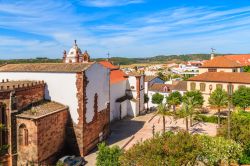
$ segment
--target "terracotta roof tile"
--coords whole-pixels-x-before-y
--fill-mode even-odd
[[[194,81],[209,82],[213,82],[236,83],[250,84],[250,73],[242,72],[238,73],[238,72],[233,73],[227,72],[207,72],[190,78],[188,81]]]
[[[0,68],[0,72],[63,72],[67,73],[76,72],[80,72],[85,70],[93,64],[94,63],[32,63],[28,64],[8,64],[1,67]]]
[[[250,64],[250,54],[240,54],[236,55],[228,55],[225,57],[231,60],[233,60],[245,66],[249,66]]]
[[[112,70],[110,76],[110,82],[111,84],[118,83],[118,82],[126,80],[128,78],[125,77],[126,75],[123,71],[119,70]]]
[[[201,67],[202,68],[227,68],[238,67],[242,67],[242,64],[239,63],[234,60],[228,59],[227,57],[223,56],[219,56],[217,57],[216,57],[213,59],[205,62]]]
[[[148,82],[158,77],[159,76],[145,76],[145,82]]]
[[[149,87],[149,91],[154,91],[166,93],[167,92],[171,92],[173,88],[173,85],[169,84],[164,84],[157,83],[153,84],[153,85]]]
[[[173,90],[183,91],[187,91],[187,81],[179,81],[175,86],[174,84]]]
[[[101,62],[97,62],[103,65],[105,67],[111,69],[115,69],[119,68],[119,67],[112,64],[111,62],[107,61],[99,61]]]

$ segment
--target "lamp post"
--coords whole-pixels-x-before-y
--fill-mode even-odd
[[[212,84],[209,85],[210,95],[212,90],[213,89]]]
[[[153,123],[152,129],[152,133],[154,138],[155,132],[155,125]]]
[[[232,138],[231,137],[231,123],[230,125],[231,121],[230,123],[231,109],[231,102],[233,91],[233,85],[230,83],[229,82],[227,89],[228,87],[228,94],[229,98],[228,101],[229,99],[228,104],[228,139]]]

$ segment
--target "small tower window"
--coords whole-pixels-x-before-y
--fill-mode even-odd
[[[21,126],[20,124],[19,131],[19,145],[22,146],[27,146],[28,144],[28,138],[29,140],[28,135],[28,130],[24,124],[22,124]]]

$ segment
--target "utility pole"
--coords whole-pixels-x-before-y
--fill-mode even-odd
[[[231,137],[231,122],[230,118],[231,114],[231,103],[233,91],[233,85],[230,83],[229,82],[228,89],[228,94],[229,98],[228,105],[228,139],[232,138]]]

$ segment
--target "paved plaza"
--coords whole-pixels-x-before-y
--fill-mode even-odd
[[[153,113],[152,113],[141,116],[130,119],[129,118],[118,121],[115,122],[111,124],[111,133],[108,139],[107,140],[108,145],[110,146],[117,145],[121,148],[125,149],[126,150],[133,146],[135,144],[140,141],[143,141],[153,136],[153,126],[155,126],[155,133],[158,132],[162,132],[163,126],[162,117],[161,117],[157,115],[157,116]],[[216,124],[208,123],[197,123],[199,124],[194,124],[189,130],[190,133],[195,133],[206,134],[211,136],[215,136],[216,134],[216,130],[217,126]],[[172,131],[178,129],[185,129],[185,123],[184,119],[181,119],[175,120],[171,117],[167,117],[165,118],[166,122],[166,129],[167,131],[172,130]],[[88,162],[87,166],[91,166],[95,165],[96,155],[96,150],[94,150],[94,151],[85,157],[85,158]]]

